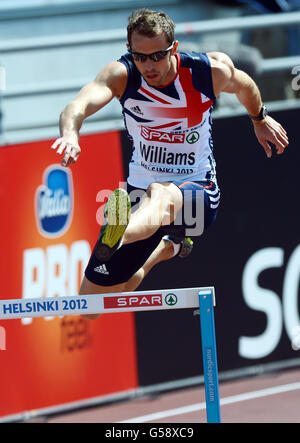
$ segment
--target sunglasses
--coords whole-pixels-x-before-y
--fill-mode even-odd
[[[144,54],[132,51],[131,49],[128,49],[128,51],[132,56],[134,60],[134,61],[143,63],[146,62],[147,58],[149,57],[151,61],[158,62],[165,58],[168,53],[174,46],[174,41],[167,49],[159,51],[149,54]]]

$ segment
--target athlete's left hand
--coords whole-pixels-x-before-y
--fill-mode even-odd
[[[254,129],[257,138],[259,142],[263,147],[265,151],[268,158],[272,158],[272,150],[269,144],[269,142],[273,144],[278,154],[282,154],[289,143],[287,133],[280,123],[279,123],[270,116],[266,116],[264,120],[258,121],[253,121]]]

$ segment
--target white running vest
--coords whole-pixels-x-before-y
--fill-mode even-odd
[[[128,81],[126,90],[120,101],[122,106],[125,124],[129,137],[132,142],[133,152],[129,168],[128,182],[133,186],[145,189],[153,182],[178,181],[182,182],[189,181],[215,180],[215,162],[212,151],[211,120],[212,105],[215,98],[213,91],[210,64],[206,54],[193,54],[177,53],[178,71],[176,78],[171,84],[161,88],[149,86],[135,66],[130,55],[126,54],[119,61],[126,65],[128,72]]]

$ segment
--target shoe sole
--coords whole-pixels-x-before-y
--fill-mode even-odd
[[[102,238],[100,233],[101,242],[97,248],[97,256],[99,259],[107,261],[111,256],[115,250],[115,247],[122,237],[129,222],[131,207],[130,197],[124,189],[116,189],[110,196],[105,206],[104,215],[107,223],[104,228],[104,232]]]

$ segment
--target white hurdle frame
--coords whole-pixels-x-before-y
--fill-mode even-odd
[[[149,311],[154,310],[166,310],[194,308],[199,308],[200,314],[200,324],[204,374],[207,423],[221,423],[218,372],[215,330],[214,318],[215,292],[214,287],[199,287],[197,288],[169,289],[165,290],[141,291],[119,293],[97,294],[92,294],[76,296],[0,300],[0,320],[42,317],[96,314]]]

